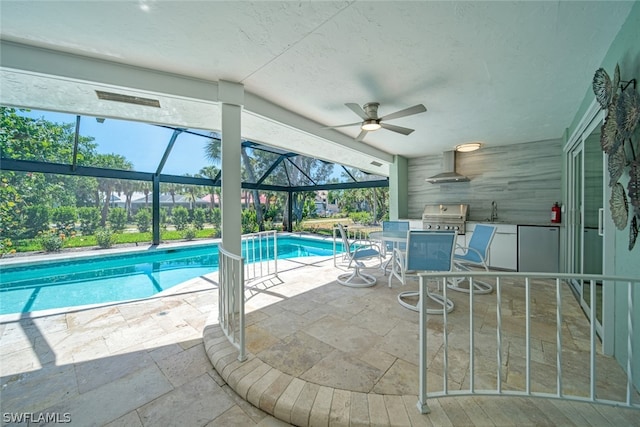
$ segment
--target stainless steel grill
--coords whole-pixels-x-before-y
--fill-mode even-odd
[[[454,230],[458,232],[458,234],[465,234],[466,222],[467,219],[468,205],[464,204],[435,204],[433,205],[425,205],[422,217],[423,229],[428,230]]]

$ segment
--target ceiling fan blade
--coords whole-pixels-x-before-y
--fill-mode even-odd
[[[414,106],[392,113],[382,117],[381,120],[388,120],[395,119],[424,112],[428,111],[425,106],[420,104]]]
[[[407,135],[411,134],[414,130],[414,129],[407,128],[394,125],[392,125],[384,123],[380,123],[380,126],[385,129],[405,135]]]
[[[321,129],[330,129],[346,127],[358,125],[360,125],[363,123],[359,122],[355,122],[357,123],[343,124],[344,125],[330,126],[324,127]]]
[[[363,119],[366,120],[370,119],[360,105],[359,105],[355,103],[346,103],[345,105],[349,108],[355,113]]]
[[[363,129],[357,137],[356,136],[356,141],[362,141],[368,132],[369,131],[364,130]]]

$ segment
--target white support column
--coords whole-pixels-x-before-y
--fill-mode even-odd
[[[222,111],[221,176],[221,200],[222,246],[231,254],[241,255],[241,146],[241,114],[244,101],[244,88],[241,84],[230,82],[220,81],[218,97],[222,104]]]
[[[390,168],[389,185],[389,220],[397,220],[403,218],[408,218],[408,160],[402,156],[396,155],[394,157],[394,161]]]

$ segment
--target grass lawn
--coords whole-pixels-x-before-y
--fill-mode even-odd
[[[358,224],[354,224],[352,220],[347,217],[333,217],[329,218],[322,218],[306,219],[297,227],[295,231],[307,232],[328,236],[332,236],[334,226],[339,223],[346,225],[355,233],[353,237],[363,238],[367,236],[368,232],[379,229],[379,227],[369,226],[362,226]],[[120,233],[115,233],[115,241],[114,246],[128,244],[151,244],[152,240],[152,233],[148,232],[142,233],[135,231],[135,228],[131,227],[127,231]],[[78,235],[65,238],[61,249],[69,249],[98,246],[95,235],[91,235],[85,236]],[[41,243],[38,239],[24,239],[26,240],[16,241],[13,247],[16,251],[21,253],[28,252],[39,252],[43,251],[43,247]],[[166,229],[161,231],[161,242],[185,240],[184,231],[177,231],[173,229]],[[195,239],[205,239],[218,237],[214,228],[206,228],[202,230],[196,230]]]

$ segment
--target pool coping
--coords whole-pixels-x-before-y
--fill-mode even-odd
[[[9,267],[26,267],[32,264],[43,264],[64,261],[70,261],[100,256],[101,257],[120,256],[124,254],[131,254],[142,253],[148,251],[158,251],[177,248],[187,248],[221,243],[221,238],[208,239],[162,243],[158,245],[146,244],[137,246],[117,247],[105,249],[92,247],[86,251],[68,252],[40,253],[33,255],[13,257],[0,257],[0,268]],[[332,236],[324,236],[307,233],[293,232],[278,232],[276,236],[289,237],[303,237],[322,241],[333,240]],[[341,242],[336,241],[336,244],[341,244]]]

